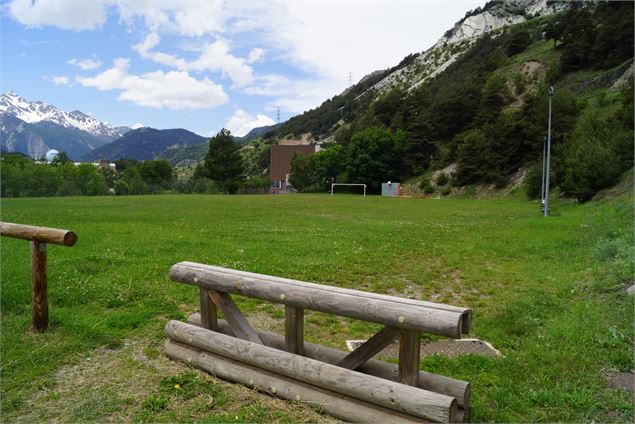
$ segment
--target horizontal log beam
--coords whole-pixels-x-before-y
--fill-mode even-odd
[[[77,236],[73,231],[67,230],[44,227],[40,227],[27,225],[3,222],[0,222],[0,235],[3,236],[27,240],[54,244],[68,246],[73,246],[77,241]]]
[[[267,281],[303,287],[315,288],[328,291],[335,293],[352,295],[364,298],[384,300],[410,305],[455,312],[462,314],[462,333],[469,334],[471,330],[472,316],[472,311],[470,308],[420,300],[403,298],[395,296],[386,295],[369,292],[319,284],[249,272],[191,262],[180,262],[192,267],[199,267],[217,272],[233,275],[265,280]]]
[[[469,408],[471,393],[470,383],[424,371],[419,371],[418,387],[427,390],[456,398],[460,408]],[[311,343],[304,341],[305,357],[307,357],[334,365],[338,363],[350,353]],[[356,371],[397,382],[399,381],[398,367],[394,364],[383,361],[371,359],[359,367]],[[285,337],[274,333],[256,329],[259,336],[265,346],[285,351]],[[218,319],[218,331],[228,335],[234,335],[226,321]],[[188,316],[188,322],[194,325],[200,325],[200,316],[197,312]]]
[[[175,281],[190,284],[208,289],[242,295],[288,305],[298,308],[305,308],[351,318],[374,322],[402,329],[422,331],[448,337],[459,338],[463,327],[462,322],[463,314],[458,312],[431,308],[385,299],[378,299],[345,293],[339,293],[324,289],[318,285],[304,286],[216,271],[208,266],[185,262],[173,266],[170,272],[171,278]]]
[[[304,403],[316,407],[332,416],[348,422],[369,423],[369,422],[406,424],[426,421],[385,408],[338,394],[295,380],[288,378],[202,350],[167,339],[165,346],[166,355],[173,359],[184,361],[217,377],[244,385],[289,401]]]
[[[166,324],[165,330],[168,337],[178,342],[187,344],[203,350],[254,366],[334,392],[349,396],[426,420],[445,423],[456,422],[457,402],[455,398],[414,387],[404,385],[346,369],[311,359],[236,338],[178,321],[172,320]]]

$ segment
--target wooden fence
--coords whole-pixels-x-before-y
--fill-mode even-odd
[[[32,316],[33,330],[40,332],[45,331],[48,327],[47,263],[47,243],[72,247],[77,241],[77,236],[73,231],[43,227],[39,227],[19,224],[0,222],[0,235],[3,236],[27,240],[30,240],[31,274],[32,300]]]
[[[471,330],[471,309],[322,285],[182,261],[171,268],[170,275],[173,280],[199,287],[201,314],[191,314],[187,322],[171,321],[166,325],[166,354],[172,358],[182,360],[222,378],[241,383],[292,401],[303,401],[318,405],[326,412],[343,420],[355,422],[465,422],[469,419],[470,383],[418,370],[420,359],[420,332],[458,338]],[[304,341],[304,309],[323,312],[386,325],[352,353],[340,351]],[[285,336],[254,329],[245,319],[232,299],[232,293],[285,305]],[[399,338],[399,356],[398,365],[372,359],[377,353]],[[216,318],[219,310],[223,313],[225,320]]]

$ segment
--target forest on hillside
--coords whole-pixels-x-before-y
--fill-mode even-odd
[[[268,137],[297,136],[308,131],[317,139],[333,140],[331,147],[309,158],[295,158],[291,180],[298,189],[306,191],[323,191],[329,182],[364,182],[377,189],[382,181],[403,180],[423,175],[420,185],[425,189],[436,182],[428,180],[430,172],[456,163],[456,170],[448,177],[450,185],[491,184],[502,187],[508,184],[510,176],[521,168],[529,168],[526,186],[529,197],[537,197],[540,190],[541,155],[547,130],[548,86],[553,85],[553,182],[565,194],[581,200],[588,200],[599,190],[616,183],[622,173],[633,166],[633,77],[619,87],[609,86],[633,64],[633,2],[605,2],[597,4],[574,4],[567,11],[551,16],[533,19],[483,36],[462,56],[432,80],[413,89],[398,86],[373,99],[367,82],[327,101],[319,107],[290,120]]]

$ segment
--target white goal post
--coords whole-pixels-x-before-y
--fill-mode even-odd
[[[352,183],[332,183],[331,186],[331,195],[335,194],[334,193],[334,187],[337,186],[363,186],[363,192],[364,198],[366,195],[366,190],[367,186],[366,184]]]

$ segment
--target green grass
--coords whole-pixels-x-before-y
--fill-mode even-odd
[[[558,215],[545,220],[538,215],[538,204],[519,200],[401,199],[347,195],[243,196],[158,196],[26,199],[2,199],[2,221],[75,229],[80,238],[75,248],[49,246],[49,294],[51,330],[43,335],[30,333],[28,242],[2,237],[2,338],[2,415],[12,421],[25,417],[79,421],[133,420],[138,421],[312,421],[318,418],[276,402],[275,406],[248,398],[215,380],[206,388],[204,375],[173,367],[162,355],[163,325],[168,318],[182,319],[197,308],[198,293],[191,287],[170,282],[167,274],[171,264],[186,260],[352,288],[470,306],[474,311],[474,335],[492,343],[505,356],[496,360],[470,356],[453,359],[438,356],[422,360],[421,368],[473,382],[473,421],[630,421],[634,412],[631,394],[605,386],[603,375],[610,371],[630,371],[633,361],[633,299],[622,290],[633,277],[633,206],[630,198],[579,205],[561,204]],[[305,338],[342,349],[345,339],[368,337],[377,327],[323,314],[308,313]],[[239,306],[249,315],[280,321],[280,308],[238,297]],[[67,377],[78,386],[73,396],[62,387],[69,370],[81,370],[82,379]],[[141,363],[114,361],[119,351],[146,358]],[[86,382],[102,374],[109,374],[110,383],[89,387]],[[89,372],[85,367],[98,351],[99,365]],[[126,386],[144,386],[143,393],[127,392]],[[184,392],[174,393],[169,387],[179,383]],[[210,396],[215,399],[214,408],[206,408]]]

